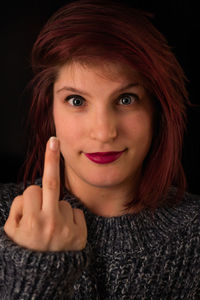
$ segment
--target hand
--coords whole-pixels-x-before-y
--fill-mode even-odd
[[[54,251],[77,250],[81,250],[86,247],[87,235],[87,228],[83,212],[79,209],[73,209],[67,201],[59,201],[60,187],[60,170],[59,172],[60,155],[59,142],[57,138],[53,137],[47,142],[45,157],[44,171],[42,180],[43,184],[43,189],[36,185],[32,185],[27,188],[22,195],[16,197],[13,202],[10,211],[9,216],[5,224],[4,229],[6,233],[13,241],[22,246],[37,251]],[[50,145],[54,145],[54,149],[53,151]]]

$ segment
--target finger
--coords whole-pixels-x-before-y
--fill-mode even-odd
[[[13,201],[11,206],[9,214],[9,219],[8,217],[9,222],[13,224],[14,225],[18,225],[23,215],[23,196],[17,196]]]
[[[59,201],[59,206],[60,212],[64,217],[64,218],[68,224],[73,224],[74,222],[74,217],[73,210],[71,206],[67,201],[63,200]]]
[[[60,153],[59,142],[57,138],[55,137],[51,137],[47,143],[45,155],[44,170],[42,182],[43,189],[43,193],[42,210],[51,213],[55,212],[55,210],[58,210],[58,206],[60,191],[60,170],[59,166],[60,162]]]
[[[76,225],[80,225],[80,223],[83,230],[87,230],[87,227],[84,214],[82,210],[74,208],[73,210],[74,218],[74,222]]]
[[[86,245],[87,241],[87,226],[84,214],[82,210],[78,209],[73,209],[74,215],[75,225],[76,223],[77,228],[79,228],[79,239],[77,240],[79,249],[84,249]]]
[[[40,187],[40,186],[35,185],[31,185],[24,191],[23,196],[23,215],[29,215],[38,214],[41,209],[42,203],[42,190]]]

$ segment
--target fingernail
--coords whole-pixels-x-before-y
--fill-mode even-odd
[[[58,149],[58,141],[57,137],[52,136],[50,139],[50,144],[49,145],[51,150],[53,151],[57,151]]]

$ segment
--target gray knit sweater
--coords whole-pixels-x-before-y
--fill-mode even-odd
[[[15,196],[21,193],[23,188],[19,185],[11,184],[2,184],[0,190],[0,299],[36,299],[40,300],[67,299],[101,300],[111,299],[121,300],[125,299],[170,300],[185,300],[200,299],[200,197],[186,193],[181,202],[174,207],[164,207],[157,209],[154,216],[147,209],[135,215],[129,214],[117,217],[108,218],[94,215],[89,211],[72,195],[67,190],[64,198],[71,203],[72,207],[78,207],[84,210],[88,228],[88,240],[86,248],[82,251],[42,252],[33,251],[19,246],[10,240],[3,230],[3,226],[8,216],[10,206]],[[169,190],[169,196],[173,199],[174,187]]]

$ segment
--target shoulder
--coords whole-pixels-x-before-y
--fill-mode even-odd
[[[145,246],[148,250],[162,247],[174,247],[174,251],[176,252],[176,248],[183,249],[186,247],[192,251],[197,251],[200,247],[200,196],[187,192],[186,191],[179,202],[176,201],[177,188],[172,187],[174,188],[170,188],[168,195],[171,201],[166,204],[162,206],[157,208],[153,213],[148,210],[144,210],[140,215],[140,221],[142,225],[143,238],[145,241]]]
[[[193,231],[195,226],[197,230],[196,232],[194,231],[193,233],[195,234],[196,233],[199,237],[200,239],[200,195],[194,194],[187,192],[186,192],[183,198],[183,210],[187,216],[188,213],[190,217],[191,214],[191,218],[188,220],[190,220],[189,225],[191,224],[191,226],[189,226],[189,228],[193,227],[192,228]],[[184,217],[184,215],[181,216]]]
[[[163,215],[169,219],[174,231],[177,227],[177,229],[189,233],[193,235],[197,234],[200,238],[200,195],[189,193],[191,192],[185,192],[183,196],[179,202],[172,205],[168,207],[166,207],[160,210],[161,215]],[[171,197],[171,203],[173,203],[173,199],[175,199],[175,195],[177,191],[177,188],[173,187],[172,187],[168,195]]]
[[[177,204],[174,209],[172,207],[171,211],[171,235],[172,240],[174,237],[174,243],[177,244],[177,248],[179,246],[180,251],[185,251],[184,253],[196,263],[200,263],[200,257],[199,253],[200,245],[200,195],[193,194],[186,191],[184,195],[178,206]]]
[[[183,196],[181,200],[171,208],[173,211],[173,208],[179,210],[180,214],[189,215],[190,215],[193,217],[198,216],[200,213],[200,195],[191,193],[186,191]],[[170,197],[173,199],[173,197],[177,191],[177,189],[173,187],[170,189],[169,196]]]

